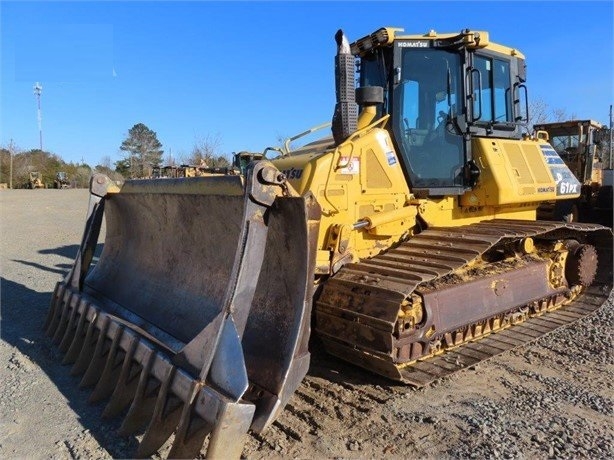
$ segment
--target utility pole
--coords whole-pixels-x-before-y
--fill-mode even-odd
[[[14,148],[13,139],[11,139],[8,147],[10,159],[9,180],[9,188],[13,190],[13,160]]]
[[[610,107],[609,116],[609,169],[613,169],[613,130],[614,126],[613,121],[613,108],[611,103]]]
[[[41,104],[40,99],[42,92],[42,85],[37,81],[33,88],[35,96],[36,96],[38,109],[37,114],[39,133],[39,137],[40,149],[41,153],[43,149],[42,132],[42,125]]]

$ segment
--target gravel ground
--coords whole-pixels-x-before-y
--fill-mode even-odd
[[[328,356],[314,347],[310,371],[281,416],[265,434],[250,434],[243,455],[248,458],[513,458],[614,458],[614,352],[614,313],[611,293],[609,301],[596,313],[528,345],[499,356],[419,390],[389,382]],[[86,402],[90,391],[78,388],[79,378],[70,375],[70,368],[60,365],[61,355],[41,330],[55,283],[69,270],[80,240],[89,196],[85,190],[0,190],[1,341],[0,346],[0,458],[130,458],[140,437],[121,438],[115,433],[122,419],[101,420],[104,403],[91,405]],[[168,444],[159,454],[168,453]]]

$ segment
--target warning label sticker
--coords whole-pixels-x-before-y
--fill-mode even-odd
[[[338,165],[338,169],[339,168],[337,172],[341,174],[353,174],[351,175],[359,174],[360,164],[359,158],[340,157]]]
[[[391,166],[397,163],[397,159],[395,153],[392,151],[387,151],[386,154],[387,160],[389,165]]]

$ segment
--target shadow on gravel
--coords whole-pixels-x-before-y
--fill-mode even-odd
[[[71,268],[72,264],[60,264],[55,266],[59,268],[52,268],[39,264],[23,260],[19,260],[13,259],[13,261],[27,266],[33,267],[33,268],[46,271],[64,276]]]
[[[310,364],[308,375],[321,378],[329,381],[341,384],[345,383],[360,386],[367,386],[396,387],[409,388],[401,383],[390,380],[379,375],[368,371],[329,354],[325,351],[324,347],[317,337],[312,336],[310,341],[309,348],[311,355]]]
[[[57,255],[68,258],[74,260],[76,256],[79,246],[78,244],[69,245],[61,246],[57,248],[49,249],[45,249],[38,251],[40,254],[49,255]],[[102,246],[102,244],[98,244],[97,249]]]
[[[37,292],[20,283],[8,280],[3,277],[0,280],[1,329],[0,338],[7,343],[15,347],[30,360],[41,368],[66,399],[69,405],[78,415],[84,430],[88,430],[100,445],[114,458],[133,458],[138,443],[135,437],[122,438],[116,434],[122,422],[122,417],[117,417],[111,420],[102,420],[102,413],[107,400],[95,405],[87,403],[92,389],[79,389],[81,376],[70,376],[71,366],[62,364],[63,354],[46,334],[43,328],[50,304],[52,292]],[[75,258],[78,246],[74,245],[51,250],[39,251],[46,254],[59,254],[71,258]],[[67,273],[72,264],[65,270],[53,269],[24,261],[17,261],[24,264],[63,275]],[[64,442],[69,442],[80,436],[78,432],[67,433]],[[96,252],[99,253],[103,245],[99,244]]]
[[[42,249],[37,252],[44,255],[56,255],[67,258],[73,260],[75,259],[79,248],[79,244],[75,244],[71,245],[66,245],[55,248],[49,249]],[[103,243],[98,243],[96,247],[95,253],[95,257],[99,257],[104,245]],[[69,269],[72,265],[72,262],[68,267]]]
[[[113,458],[133,458],[138,445],[136,437],[123,438],[116,434],[123,420],[123,415],[110,420],[103,420],[102,414],[108,399],[94,405],[87,403],[93,388],[85,389],[78,388],[82,376],[70,376],[71,365],[62,365],[63,354],[42,329],[51,303],[52,291],[38,292],[20,283],[0,278],[0,300],[2,319],[0,331],[0,338],[17,349],[34,363],[39,366],[61,393],[72,410],[78,415],[80,423]],[[348,384],[372,387],[376,385],[383,387],[403,386],[347,363],[326,353],[316,338],[312,338],[310,346],[312,357],[308,375],[321,378],[341,385]],[[15,260],[15,262],[58,275],[57,282],[68,273],[80,246],[75,244],[40,250],[39,254],[60,256],[72,262],[46,266],[26,260]],[[67,433],[64,442],[68,444],[81,433]],[[104,245],[98,243],[93,264],[97,261]]]

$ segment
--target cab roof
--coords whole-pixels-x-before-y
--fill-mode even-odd
[[[524,55],[517,49],[491,42],[489,36],[489,32],[465,29],[458,33],[441,33],[431,30],[424,34],[404,34],[404,29],[392,27],[383,27],[371,34],[355,41],[351,46],[352,54],[358,55],[362,55],[377,47],[382,47],[391,45],[396,41],[408,40],[438,42],[439,46],[445,46],[452,43],[460,45],[470,49],[486,49],[502,54],[524,59]]]

